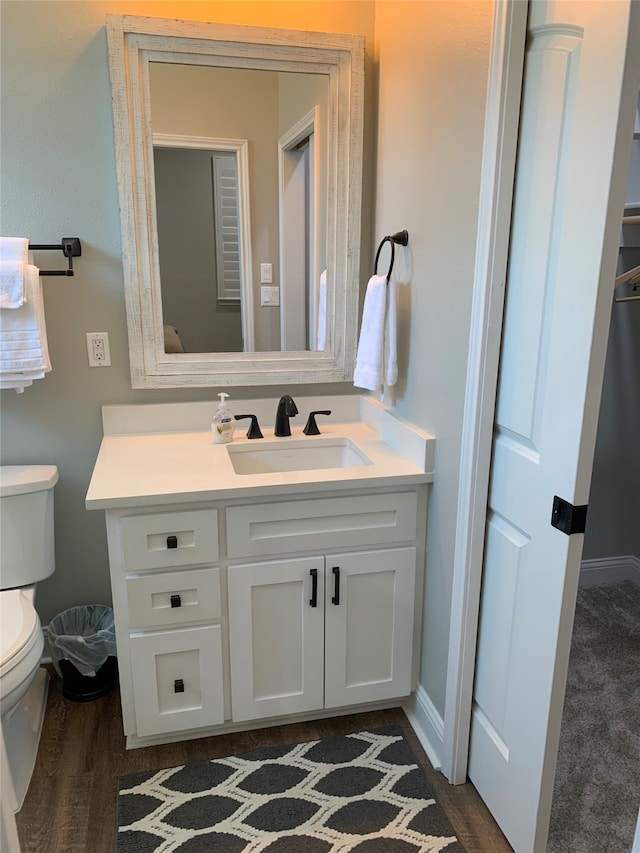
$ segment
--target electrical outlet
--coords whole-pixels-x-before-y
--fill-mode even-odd
[[[88,359],[90,367],[102,367],[111,366],[108,332],[90,332],[86,333],[87,345]]]

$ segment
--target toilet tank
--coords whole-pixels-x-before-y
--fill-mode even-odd
[[[58,479],[58,467],[49,465],[19,465],[15,466],[0,466],[0,589],[8,589],[35,583],[51,575],[55,567],[54,540],[54,486]]]

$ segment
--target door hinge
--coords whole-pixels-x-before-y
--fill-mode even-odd
[[[561,498],[554,496],[553,506],[551,520],[551,525],[568,535],[585,532],[588,505],[580,505],[576,506]]]

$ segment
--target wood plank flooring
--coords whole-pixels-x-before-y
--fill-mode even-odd
[[[432,768],[401,709],[331,718],[314,722],[261,729],[126,751],[121,721],[119,694],[117,689],[101,699],[86,703],[74,703],[63,698],[61,680],[52,672],[46,715],[36,767],[28,793],[17,820],[22,853],[113,853],[115,844],[117,781],[120,776],[139,771],[176,766],[190,762],[244,752],[262,746],[301,742],[357,731],[364,728],[395,724],[401,726],[427,779],[467,853],[511,853],[511,849],[472,785],[450,786],[441,774]]]

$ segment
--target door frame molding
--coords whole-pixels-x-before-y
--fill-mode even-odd
[[[465,783],[467,775],[471,715],[492,441],[504,304],[524,62],[528,3],[521,0],[496,0],[491,43],[485,121],[469,348],[467,367],[458,494],[442,754],[442,772],[453,785]]]
[[[319,105],[315,105],[278,139],[279,229],[279,255],[281,286],[280,297],[281,349],[286,352],[287,298],[287,289],[285,280],[287,248],[287,233],[286,226],[289,198],[285,184],[286,172],[285,160],[287,152],[293,150],[306,138],[310,138],[309,161],[309,215],[308,232],[311,237],[307,265],[309,283],[307,321],[309,329],[309,349],[315,349],[313,336],[317,326],[317,309],[319,277],[320,211],[320,161],[321,153],[320,133],[321,111]]]

